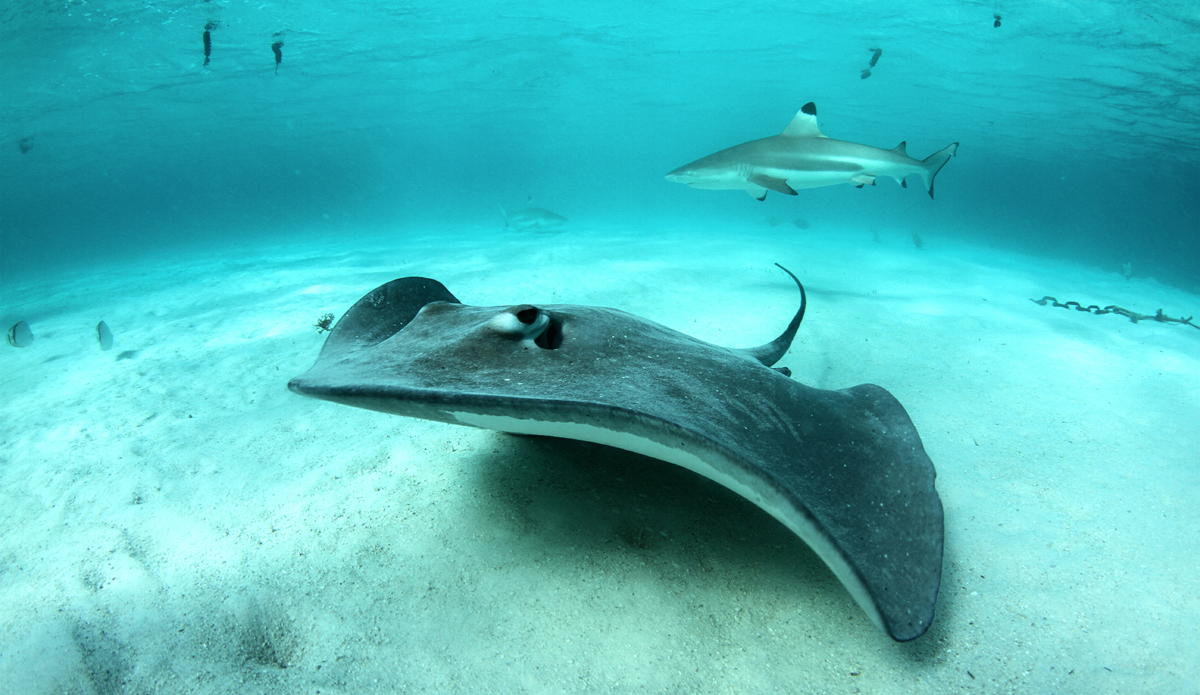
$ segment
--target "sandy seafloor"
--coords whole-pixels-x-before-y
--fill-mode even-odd
[[[918,251],[905,230],[803,230],[758,224],[738,230],[571,228],[553,236],[477,228],[241,246],[224,253],[163,254],[7,283],[5,311],[30,322],[38,339],[27,349],[0,347],[0,693],[652,692],[657,693],[1200,693],[1200,330],[1032,305],[1042,295],[1184,317],[1200,311],[1200,298],[1152,280],[928,237]],[[285,384],[312,364],[323,341],[312,324],[325,311],[339,315],[368,290],[398,276],[436,277],[468,304],[573,303],[615,306],[718,344],[745,347],[769,341],[787,324],[799,297],[775,261],[794,270],[809,287],[809,312],[785,364],[801,382],[828,389],[873,382],[893,392],[911,415],[936,466],[946,517],[944,576],[934,626],[916,642],[896,644],[872,624],[818,558],[770,516],[718,485],[670,465],[593,444],[520,437],[380,414],[300,397]],[[117,346],[101,353],[91,331],[101,317],[113,328]]]

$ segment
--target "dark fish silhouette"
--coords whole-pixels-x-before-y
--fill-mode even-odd
[[[210,60],[212,46],[211,35],[211,31],[219,27],[219,22],[214,21],[210,21],[206,23],[202,37],[203,42],[204,54],[205,59],[203,65],[208,67]]]
[[[882,49],[876,48],[872,48],[868,50],[873,52],[872,58],[870,59],[868,68],[863,70],[860,79],[865,79],[871,76],[871,68],[875,67],[882,53]]]

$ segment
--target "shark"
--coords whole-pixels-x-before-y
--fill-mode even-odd
[[[816,104],[810,102],[804,105],[781,134],[736,145],[677,168],[666,175],[667,180],[703,189],[744,190],[759,201],[765,200],[768,191],[797,196],[797,189],[849,184],[861,188],[866,185],[874,185],[878,176],[890,176],[905,188],[907,177],[914,174],[920,177],[929,194],[933,198],[935,177],[951,156],[955,156],[959,143],[955,142],[922,160],[908,157],[905,141],[890,150],[829,138],[818,128]]]
[[[510,212],[502,206],[498,206],[505,221],[505,230],[531,231],[544,233],[561,231],[568,221],[565,217],[546,209],[533,206],[532,201],[525,208]]]

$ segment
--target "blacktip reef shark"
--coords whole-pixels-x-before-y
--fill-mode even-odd
[[[789,195],[797,195],[796,189],[821,187],[847,183],[859,187],[874,185],[877,176],[890,176],[906,188],[906,176],[915,174],[920,176],[932,199],[934,192],[934,177],[959,147],[956,142],[920,161],[907,156],[905,141],[890,150],[828,138],[818,127],[816,105],[811,102],[805,104],[781,134],[740,144],[707,156],[678,168],[666,175],[668,180],[703,189],[744,190],[761,202],[770,190]]]
[[[931,625],[941,577],[943,546],[943,508],[935,487],[935,470],[907,413],[890,392],[870,383],[835,391],[812,388],[790,379],[790,370],[771,368],[789,349],[806,310],[803,284],[788,272],[800,290],[800,307],[783,333],[769,343],[749,349],[721,348],[616,309],[573,305],[475,307],[461,304],[439,281],[420,277],[397,278],[371,291],[350,308],[331,331],[313,367],[288,383],[295,393],[387,413],[514,433],[569,438],[617,447],[679,465],[716,481],[768,512],[812,547],[876,624],[897,641],[916,639]]]
[[[565,217],[546,209],[529,204],[524,208],[511,212],[499,205],[500,211],[505,221],[505,230],[544,232],[554,232],[561,231],[568,221]]]

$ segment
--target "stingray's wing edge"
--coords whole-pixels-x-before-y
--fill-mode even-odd
[[[337,322],[327,338],[318,359],[340,355],[371,347],[389,338],[407,325],[423,307],[430,303],[440,301],[460,303],[449,290],[437,280],[421,277],[406,277],[390,281],[370,291],[357,301]]]
[[[459,424],[517,434],[543,435],[596,443],[629,451],[677,465],[716,482],[761,508],[786,526],[811,548],[834,573],[856,602],[878,627],[899,641],[915,638],[917,634],[902,640],[885,621],[881,611],[865,582],[850,560],[833,542],[829,536],[811,516],[791,502],[768,482],[752,476],[749,469],[711,451],[705,457],[681,448],[674,448],[630,432],[610,430],[593,425],[573,422],[553,422],[526,420],[503,415],[488,415],[458,411],[450,413]]]
[[[740,460],[718,444],[658,418],[639,426],[633,422],[647,417],[634,411],[622,411],[603,406],[605,417],[563,418],[564,412],[589,405],[528,398],[518,409],[510,401],[505,408],[496,408],[493,398],[420,389],[333,386],[301,376],[289,381],[289,390],[303,395],[382,412],[512,433],[560,437],[611,446],[675,464],[711,479],[766,511],[800,537],[827,565],[870,619],[895,641],[909,641],[922,635],[932,622],[936,590],[927,605],[916,606],[917,623],[889,623],[877,598],[850,556],[841,549],[827,530],[800,504],[794,502],[750,462]],[[601,421],[628,420],[611,429],[592,424]],[[513,417],[511,412],[522,412],[525,417]],[[936,559],[940,568],[941,552]]]

